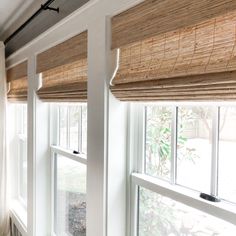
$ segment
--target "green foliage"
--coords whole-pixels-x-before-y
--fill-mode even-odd
[[[147,173],[155,176],[159,176],[165,178],[169,175],[170,168],[171,148],[171,123],[170,125],[171,119],[171,111],[168,107],[158,108],[154,106],[147,108],[147,119],[146,142],[146,163]]]
[[[140,202],[139,209],[140,213],[139,226],[139,235],[142,236],[168,236],[171,232],[175,235],[179,235],[172,222],[176,222],[176,216],[175,216],[173,211],[170,206],[166,205],[162,200],[161,196],[150,191],[142,188],[140,188]]]
[[[147,116],[146,139],[146,167],[147,173],[154,176],[158,176],[165,179],[168,179],[170,174],[171,152],[171,132],[172,112],[172,108],[164,106],[166,107],[149,106],[147,109]],[[194,148],[189,148],[185,145],[188,140],[184,133],[186,126],[192,123],[194,125],[198,112],[198,110],[195,111],[190,109],[184,109],[181,112],[181,117],[179,117],[181,121],[178,128],[178,141],[177,146],[179,153],[178,157],[180,161],[183,160],[188,160],[194,162],[194,159],[198,157],[196,153]]]

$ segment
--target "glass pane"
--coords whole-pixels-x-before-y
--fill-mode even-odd
[[[19,181],[19,197],[23,200],[26,205],[27,201],[27,105],[25,104],[17,104],[16,106],[17,112],[16,116],[17,122],[17,127],[18,137],[17,135],[18,141],[18,155],[19,171],[18,175]]]
[[[19,156],[20,154],[19,163],[20,163],[19,167],[20,187],[19,185],[20,191],[20,195],[22,199],[23,199],[26,204],[27,200],[27,142],[26,138],[25,140],[21,139],[19,145]]]
[[[140,186],[139,197],[139,223],[138,228],[139,236],[217,236],[231,236],[235,235],[236,230],[236,226],[205,213],[190,207],[168,198],[162,196],[158,194],[145,189]]]
[[[219,132],[220,130],[219,137],[219,193],[220,197],[225,199],[236,203],[236,173],[235,169],[236,165],[236,113],[236,107],[222,107],[220,110],[220,123]]]
[[[27,105],[25,104],[16,104],[14,110],[15,108],[16,114],[16,118],[17,130],[17,134],[23,135],[27,135]]]
[[[83,153],[87,153],[87,106],[82,106],[82,151]]]
[[[80,113],[81,115],[80,109],[81,111],[80,106],[76,105],[78,106],[70,106],[69,109],[69,116],[70,120],[69,125],[70,123],[70,149],[74,150],[79,151],[79,127]]]
[[[67,148],[67,110],[68,112],[67,106],[59,106],[59,129],[60,127],[59,134],[59,142],[61,147]]]
[[[145,157],[146,170],[146,174],[166,179],[170,178],[171,154],[171,134],[172,112],[172,108],[167,106],[163,107],[157,106],[147,106],[146,109],[146,152]]]
[[[179,107],[178,112],[178,130],[177,153],[177,183],[184,186],[200,191],[204,192],[209,193],[210,189],[211,160],[212,142],[212,131],[213,107],[199,107],[195,106],[193,107]]]
[[[56,187],[55,200],[55,232],[57,236],[73,235],[74,236],[86,236],[86,165],[81,164],[77,162],[62,156],[58,155],[56,159],[56,174],[55,183]]]

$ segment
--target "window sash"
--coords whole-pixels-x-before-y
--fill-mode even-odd
[[[51,114],[51,122],[52,126],[51,128],[52,140],[53,146],[52,144],[50,148],[51,152],[51,207],[51,212],[54,212],[51,216],[51,229],[52,235],[56,235],[55,232],[55,223],[56,207],[57,177],[57,155],[59,155],[87,166],[87,155],[84,153],[82,153],[82,109],[85,104],[74,103],[66,104],[62,104],[52,105],[50,110]],[[78,149],[80,153],[78,154],[73,153],[74,150],[71,149],[70,140],[70,126],[71,116],[70,118],[71,111],[71,107],[78,106],[79,113],[78,120]],[[60,123],[61,109],[66,109],[65,119],[65,127],[66,143],[65,147],[61,147],[61,128]]]
[[[55,217],[57,212],[57,208],[56,204],[57,204],[56,200],[57,184],[57,155],[60,155],[71,160],[75,161],[79,163],[87,166],[87,162],[86,155],[84,154],[75,154],[67,149],[60,147],[61,146],[52,145],[51,148],[51,212],[53,212],[51,219],[52,224],[51,225],[51,229],[52,235],[54,235],[56,236],[55,231],[55,224],[56,226]]]
[[[132,236],[138,236],[138,205],[139,203],[138,188],[140,186],[152,191],[170,198],[186,205],[197,209],[236,225],[236,205],[222,199],[222,201],[217,203],[208,202],[199,197],[199,192],[176,184],[177,160],[177,138],[178,116],[178,107],[181,106],[189,107],[197,104],[187,103],[179,103],[175,105],[168,103],[159,104],[172,106],[173,110],[172,114],[171,149],[171,175],[170,182],[164,181],[160,178],[149,176],[145,174],[145,151],[146,113],[144,107],[149,104],[131,104],[130,113],[130,129],[129,134],[130,146],[129,155],[133,166],[132,171],[130,171],[131,178],[130,191],[130,205],[131,203],[130,212],[130,231]],[[211,181],[211,195],[217,195],[218,191],[218,174],[219,152],[219,127],[220,109],[221,105],[212,103],[210,105],[215,107],[213,122],[212,126],[213,130],[213,139],[212,150]],[[209,106],[209,103],[199,103],[200,106]],[[232,103],[222,104],[223,106],[232,106]]]
[[[236,225],[236,205],[229,204],[225,202],[220,202],[216,203],[210,202],[204,200],[199,197],[199,193],[197,191],[189,190],[183,187],[176,185],[172,185],[166,182],[150,176],[144,175],[146,174],[133,173],[131,177],[132,179],[132,183],[136,185],[136,186],[140,186],[159,194],[184,204],[191,207],[199,210],[233,224]]]
[[[219,124],[220,110],[220,106],[213,105],[214,113],[212,125],[212,141],[211,164],[211,182],[210,191],[211,195],[216,196],[218,196],[218,177],[219,149],[218,144],[219,146]],[[170,182],[173,184],[177,184],[176,180],[177,178],[177,158],[178,152],[177,154],[178,130],[178,111],[179,107],[191,107],[194,105],[177,104],[179,105],[171,105],[172,109],[171,132],[171,163],[170,178]],[[147,125],[145,121],[145,127],[145,128],[143,140],[144,146],[145,148],[145,144],[146,140],[145,141],[146,127]],[[144,120],[146,120],[146,105],[145,108],[145,114],[139,116],[142,116]],[[146,155],[145,157],[145,152],[144,152],[142,163],[145,163]],[[208,104],[204,104],[208,106],[210,105]],[[144,105],[142,110],[144,111]],[[162,178],[160,177],[156,177],[160,179]],[[138,125],[141,126],[141,124]]]

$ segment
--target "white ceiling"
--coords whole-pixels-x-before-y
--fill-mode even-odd
[[[19,24],[19,20],[21,22],[24,17],[24,15],[32,15],[33,12],[29,12],[36,8],[31,6],[34,6],[32,5],[41,6],[39,5],[45,1],[39,0],[0,0],[0,39],[4,39],[5,38],[11,33],[13,29],[17,28]],[[6,34],[7,31],[7,36]]]

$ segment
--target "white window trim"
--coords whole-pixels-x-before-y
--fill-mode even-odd
[[[145,154],[144,156],[145,144],[145,114],[144,109],[145,105],[155,105],[150,103],[131,104],[130,110],[129,129],[129,142],[130,146],[129,155],[130,162],[132,166],[129,171],[131,177],[130,192],[130,232],[132,236],[138,236],[138,186],[142,187],[184,204],[188,206],[199,210],[233,224],[236,225],[236,205],[222,199],[222,201],[215,203],[204,200],[199,197],[199,192],[176,184],[176,163],[177,157],[176,152],[177,136],[177,113],[178,111],[177,106],[192,106],[197,104],[195,103],[182,103],[182,102],[175,105],[172,103],[157,103],[162,106],[167,105],[173,107],[173,115],[175,119],[172,119],[172,140],[171,144],[172,158],[172,165],[170,183],[162,179],[149,176],[144,173],[144,162]],[[218,168],[218,146],[219,130],[217,129],[213,134],[213,147],[215,151],[212,152],[211,193],[213,195],[217,193],[217,188],[216,186],[218,182],[217,176]],[[229,106],[233,103],[216,103],[210,103],[212,105],[216,107],[215,114],[212,126],[219,128],[219,110],[220,105]],[[200,103],[198,104],[202,106],[209,106],[209,103]]]

